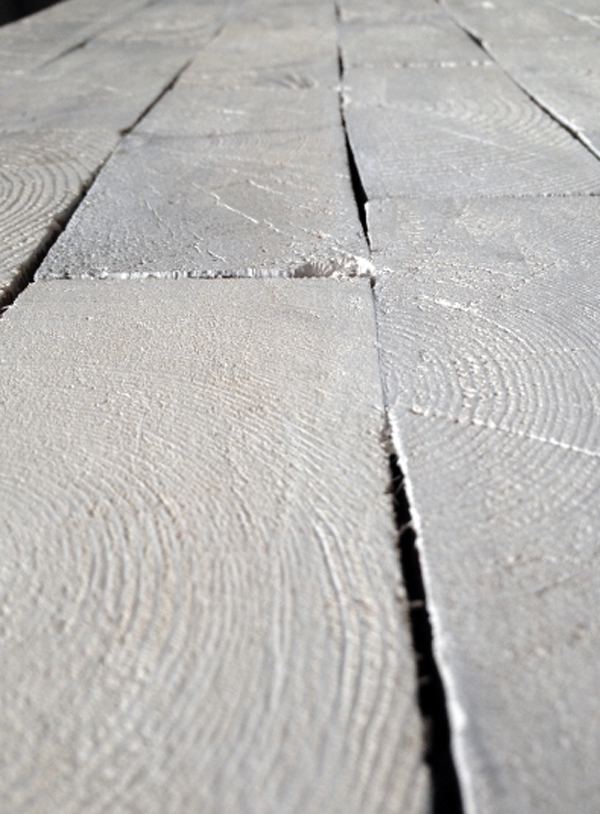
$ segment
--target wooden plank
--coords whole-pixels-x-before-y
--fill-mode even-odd
[[[578,134],[585,143],[600,154],[600,128],[594,113],[600,87],[600,72],[595,66],[600,40],[599,21],[590,16],[591,4],[575,4],[573,10],[564,4],[540,6],[532,17],[532,9],[520,9],[515,16],[512,4],[508,7],[490,4],[494,23],[484,26],[486,47],[509,76],[556,118]],[[448,8],[460,20],[472,25],[470,14],[476,11],[467,5],[467,17],[462,3],[449,2]],[[521,17],[524,13],[528,24],[521,26]],[[482,15],[486,17],[485,11],[478,11]]]
[[[133,125],[138,117],[154,100],[193,56],[193,50],[154,43],[114,43],[94,42],[43,68],[28,78],[4,90],[2,108],[0,115],[0,132],[31,131],[44,132],[50,129],[106,130],[119,136],[121,131]],[[127,83],[122,82],[123,75],[127,75]]]
[[[202,52],[171,93],[155,108],[115,154],[38,273],[38,278],[153,276],[165,277],[353,275],[369,271],[368,252],[351,184],[341,118],[335,32],[304,27],[278,30],[230,26]]]
[[[64,53],[93,38],[98,32],[125,17],[132,11],[145,4],[147,0],[103,0],[102,4],[88,0],[65,0],[36,14],[25,17],[13,23],[0,27],[0,87],[19,80],[33,70],[59,57]]]
[[[597,32],[589,22],[577,18],[563,9],[563,3],[549,3],[544,0],[531,0],[526,5],[516,0],[504,0],[498,2],[475,0],[442,0],[443,5],[449,13],[473,34],[486,42],[505,40],[517,41],[532,38],[560,40],[590,36]]]
[[[444,12],[435,0],[372,0],[367,4],[358,0],[341,0],[338,4],[340,20],[344,23],[371,24],[426,21],[435,17],[443,18]]]
[[[554,4],[563,11],[568,14],[584,21],[596,27],[600,27],[600,15],[598,7],[594,0],[559,0]]]
[[[336,90],[339,84],[339,70],[337,56],[337,35],[334,20],[328,25],[318,27],[305,22],[292,26],[272,29],[264,25],[241,23],[236,17],[212,43],[197,56],[186,75],[185,80],[203,89],[207,88],[224,90],[247,89],[258,87],[281,87],[297,90],[318,88]]]
[[[227,10],[214,3],[162,2],[144,6],[119,23],[106,28],[100,33],[97,39],[102,42],[121,43],[151,42],[197,48],[206,44],[215,37],[228,18]]]
[[[120,141],[122,130],[131,126],[149,105],[161,94],[190,56],[185,50],[155,43],[119,45],[93,43],[70,54],[3,91],[0,118],[0,210],[3,227],[3,240],[0,249],[0,303],[15,287],[56,233],[63,218],[73,207],[100,167]]]
[[[342,25],[341,30],[341,45],[345,67],[386,68],[443,66],[491,64],[491,59],[450,19],[433,17],[427,20],[394,22],[378,25]]]
[[[507,41],[492,42],[489,48],[499,63],[519,85],[557,118],[573,130],[593,149],[600,155],[600,126],[596,112],[596,104],[600,94],[600,69],[597,64],[597,57],[600,46],[600,29],[595,39],[564,40],[550,44],[545,40],[522,40],[517,44]]]
[[[3,408],[0,461],[2,580],[0,719],[2,810],[70,814],[83,811],[190,812],[425,812],[428,793],[405,599],[401,597],[386,452],[380,442],[384,422],[371,293],[368,281],[235,281],[56,282],[30,286],[0,322],[0,398]]]
[[[600,753],[597,650],[600,645],[600,621],[594,599],[600,583],[597,555],[600,521],[597,496],[600,485],[600,359],[597,348],[600,296],[597,229],[599,202],[594,198],[503,199],[499,200],[393,201],[369,204],[369,221],[378,268],[388,268],[377,280],[376,295],[386,400],[417,527],[434,631],[434,646],[447,690],[454,745],[467,813],[595,812],[600,789],[596,767]]]
[[[600,188],[600,167],[595,159],[564,130],[535,105],[497,67],[458,67],[452,68],[427,67],[392,70],[349,69],[345,77],[345,117],[360,173],[368,199],[405,196],[427,197],[515,195],[597,193]]]
[[[370,267],[350,185],[342,132],[340,127],[311,131],[238,134],[206,138],[162,137],[141,134],[128,137],[107,166],[38,271],[38,279],[77,277],[295,276],[367,273]]]
[[[18,287],[31,266],[37,262],[60,230],[99,166],[115,145],[116,137],[105,131],[72,131],[66,130],[56,131],[49,130],[44,133],[22,133],[4,134],[0,139],[0,228],[2,235],[0,246],[0,306]]]

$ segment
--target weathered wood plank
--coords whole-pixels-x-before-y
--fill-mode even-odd
[[[339,82],[334,24],[325,32],[306,26],[288,30],[230,26],[202,52],[169,95],[150,113],[109,162],[85,202],[40,269],[37,278],[129,276],[299,276],[365,273],[368,253],[351,184],[340,111]]]
[[[600,620],[593,597],[600,586],[598,566],[600,459],[600,358],[597,339],[600,316],[597,221],[600,213],[597,198],[505,200],[390,201],[368,205],[377,267],[389,269],[378,278],[376,292],[386,399],[417,526],[435,636],[434,645],[447,688],[455,751],[468,813],[595,812],[600,791],[596,767],[600,750],[597,652],[600,645]]]
[[[414,21],[408,20],[377,25],[341,25],[340,40],[345,67],[384,68],[418,67],[465,64],[470,65],[491,64],[491,59],[451,20],[445,17],[432,17],[431,19]]]
[[[0,726],[2,810],[68,814],[105,811],[156,812],[345,812],[425,812],[428,782],[421,756],[421,735],[405,601],[401,596],[386,456],[381,437],[384,422],[371,293],[368,281],[234,281],[55,282],[30,286],[0,321],[0,390],[4,430],[0,438],[0,539],[2,547]]]
[[[206,276],[294,276],[364,273],[369,266],[348,176],[342,132],[341,127],[310,131],[238,134],[204,139],[131,135],[117,151],[38,271],[38,279],[67,277]]]
[[[223,90],[245,89],[250,93],[255,88],[285,87],[291,90],[324,89],[337,90],[339,79],[336,26],[332,18],[329,25],[316,26],[308,20],[297,25],[274,28],[264,25],[247,23],[242,25],[237,16],[210,45],[198,55],[186,73],[184,82],[193,84],[205,92],[208,88]]]
[[[0,115],[0,133],[22,131],[44,133],[50,130],[101,130],[112,132],[117,140],[121,131],[133,125],[138,117],[154,100],[193,56],[193,50],[154,43],[115,43],[93,42],[36,72],[30,77],[4,90]],[[127,83],[121,80],[127,75]]]
[[[0,88],[21,79],[24,75],[91,39],[103,29],[115,23],[146,3],[146,0],[105,0],[100,4],[91,0],[65,0],[39,13],[23,18],[13,23],[0,27]]]
[[[0,136],[0,228],[2,235],[0,246],[0,306],[18,287],[31,265],[36,263],[62,226],[99,166],[115,145],[115,136],[105,131],[75,131],[66,129],[35,134],[20,132]]]
[[[590,36],[599,32],[585,19],[578,19],[562,7],[567,4],[545,2],[545,0],[530,0],[526,5],[516,0],[502,0],[502,2],[481,2],[481,0],[441,0],[442,4],[461,24],[476,36],[486,42],[501,40],[551,39],[560,40]]]
[[[600,164],[582,146],[527,98],[502,71],[495,67],[459,67],[452,68],[349,69],[345,78],[345,116],[359,169],[369,199],[406,196],[429,197],[596,193],[600,188]]]
[[[512,79],[556,118],[577,134],[588,145],[600,155],[600,129],[595,111],[600,88],[600,71],[596,66],[598,50],[600,46],[600,17],[595,20],[590,14],[592,7],[589,3],[576,4],[573,11],[566,4],[540,5],[534,10],[521,8],[514,14],[515,8],[490,4],[491,15],[470,5],[451,0],[445,5],[460,23],[484,32],[487,49]],[[471,15],[485,19],[486,23],[478,27]],[[523,14],[528,24],[521,25]]]
[[[378,24],[382,23],[409,22],[425,21],[435,17],[443,18],[444,12],[435,0],[371,0],[368,4],[357,0],[340,0],[336,5],[339,9],[340,20],[344,23]]]
[[[491,41],[489,48],[498,62],[517,83],[557,118],[573,130],[593,149],[600,155],[600,125],[596,109],[597,101],[600,95],[600,67],[597,62],[600,49],[600,28],[593,39],[567,39],[559,41],[536,40],[522,40],[517,43],[505,40]]]
[[[146,108],[153,103],[191,56],[185,49],[156,43],[124,44],[92,43],[49,65],[3,91],[0,118],[0,209],[3,226],[3,240],[0,249],[0,301],[11,292],[45,246],[55,235],[60,221],[75,204],[98,170],[121,139],[121,131],[133,125]]]

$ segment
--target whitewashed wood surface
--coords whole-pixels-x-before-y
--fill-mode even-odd
[[[598,7],[591,3],[579,3],[572,7],[567,3],[556,4],[540,3],[532,7],[511,5],[509,14],[501,7],[482,8],[480,3],[446,0],[447,7],[465,29],[470,30],[482,39],[486,49],[513,80],[526,90],[544,109],[578,135],[588,147],[600,156],[600,126],[596,110],[600,86],[600,70],[598,56],[600,45],[600,16]]]
[[[88,0],[69,0],[52,6],[40,13],[24,17],[13,23],[0,27],[0,89],[47,63],[80,46],[107,27],[118,22],[145,4],[147,0],[104,0],[101,4]]]
[[[38,273],[38,278],[84,277],[295,276],[366,273],[368,253],[351,186],[341,121],[335,24],[333,13],[328,29],[304,24],[273,29],[260,24],[231,25],[201,53],[165,100],[145,118],[118,150]]]
[[[0,394],[5,413],[0,470],[6,544],[4,626],[8,668],[1,682],[7,811],[403,812],[431,810],[431,791],[417,706],[412,652],[394,543],[379,380],[415,523],[465,814],[596,814],[600,806],[597,583],[600,381],[598,250],[597,68],[600,13],[591,1],[388,0],[201,2],[178,0],[98,8],[86,0],[68,0],[47,12],[48,28],[15,26],[14,48],[0,29],[0,106],[2,285],[13,294],[36,267],[39,281],[0,321]],[[335,277],[329,280],[140,280],[136,277]],[[352,178],[346,136],[359,176]],[[63,222],[67,228],[40,264]]]
[[[455,66],[395,69],[349,69],[345,76],[346,118],[351,139],[368,198],[401,197],[444,197],[459,195],[591,194],[600,191],[600,166],[597,160],[580,147],[567,132],[530,101],[498,67]]]
[[[598,351],[600,288],[597,278],[598,238],[594,228],[600,212],[595,198],[387,203],[372,206],[370,222],[376,247],[385,247],[378,259],[395,270],[381,276],[376,286],[387,403],[417,512],[441,664],[448,681],[459,762],[471,811],[595,811],[600,787],[595,765],[600,746],[597,652],[600,642],[597,618],[590,602],[600,579],[595,563],[598,544],[600,469],[600,355]]]
[[[415,688],[415,672],[395,547],[374,316],[369,281],[148,281],[127,283],[64,281],[32,285],[0,321],[0,400],[3,405],[0,490],[2,558],[0,724],[3,812],[262,812],[425,812],[428,790]]]
[[[590,24],[543,4],[459,3],[447,3],[463,26],[486,41],[480,58],[497,58],[499,68],[437,66],[430,34],[423,29],[423,57],[412,42],[409,60],[392,63],[385,49],[380,63],[354,35],[345,82],[350,139],[369,200],[367,205],[386,402],[418,534],[438,663],[444,680],[464,807],[468,813],[598,811],[600,787],[596,765],[600,747],[597,652],[599,624],[593,601],[599,578],[595,565],[599,536],[600,372],[598,254],[597,162],[581,143],[594,129],[594,43]],[[587,119],[574,119],[576,91],[586,89]],[[553,92],[553,117],[570,125],[580,142],[541,108]],[[385,42],[385,30],[374,26],[373,38]]]
[[[121,28],[111,41],[96,39],[35,71],[28,73],[2,90],[0,113],[0,216],[4,237],[0,246],[0,300],[14,292],[77,204],[97,172],[120,141],[122,131],[129,129],[175,78],[202,45],[191,46],[190,41],[175,44],[154,39],[128,42]],[[203,18],[204,41],[209,41],[218,30],[223,13],[213,9],[211,19]],[[178,20],[178,6],[172,6],[174,23]],[[141,14],[128,24],[138,26]]]

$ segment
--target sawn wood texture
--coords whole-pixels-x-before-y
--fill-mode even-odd
[[[362,231],[350,179],[340,109],[339,73],[334,14],[324,28],[304,23],[273,29],[262,22],[230,25],[205,48],[168,95],[137,127],[115,154],[37,274],[39,279],[73,277],[110,277],[319,276],[363,274],[369,270],[367,245]]]
[[[62,227],[101,167],[119,143],[123,135],[157,99],[204,43],[214,36],[222,21],[222,12],[214,8],[211,15],[202,17],[203,41],[197,31],[195,45],[190,38],[176,45],[155,33],[144,40],[130,42],[121,28],[112,38],[94,39],[35,70],[28,71],[3,89],[0,111],[0,222],[2,229],[0,248],[0,304],[22,286]],[[177,22],[180,7],[171,5],[173,20]],[[129,26],[139,26],[139,17],[129,17]],[[47,11],[49,15],[65,5],[61,3]],[[95,30],[106,17],[107,12],[96,21]],[[18,65],[21,57],[13,56]]]
[[[39,280],[0,321],[2,592],[0,599],[2,811],[53,814],[108,811],[236,814],[429,811],[430,791],[392,519],[380,382],[413,513],[465,814],[598,814],[600,795],[598,556],[600,424],[599,353],[597,49],[600,15],[592,0],[430,0],[389,0],[103,3],[70,0],[0,32],[0,305],[26,284],[64,224],[66,228],[37,271]],[[138,280],[134,277],[335,277],[329,280]]]
[[[386,398],[395,442],[407,480],[425,572],[439,664],[446,682],[455,747],[467,811],[506,814],[518,812],[595,812],[600,795],[600,783],[594,767],[600,746],[597,651],[600,646],[599,620],[591,598],[600,586],[600,573],[596,565],[599,523],[600,395],[598,240],[594,226],[600,215],[597,198],[374,202],[368,209],[376,266],[383,269],[375,288]]]
[[[0,537],[2,548],[0,746],[3,761],[0,807],[4,813],[187,812],[323,813],[426,812],[428,793],[406,603],[400,583],[391,501],[373,307],[369,281],[296,280],[150,281],[131,282],[59,281],[32,285],[0,321],[0,392],[4,429],[0,439]]]

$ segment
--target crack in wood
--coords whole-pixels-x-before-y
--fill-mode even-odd
[[[465,814],[456,765],[452,749],[451,734],[447,698],[434,650],[433,632],[409,497],[405,485],[405,477],[395,450],[389,419],[390,404],[386,404],[387,425],[384,434],[389,456],[390,482],[395,523],[398,533],[398,550],[402,580],[408,603],[410,628],[417,676],[418,701],[424,727],[425,754],[424,759],[430,768],[431,790],[431,814]],[[370,282],[375,321],[376,339],[379,352],[379,368],[383,386],[379,308],[375,294],[376,274],[372,273]]]
[[[426,750],[424,757],[430,768],[432,783],[432,814],[460,814],[464,811],[458,779],[451,748],[450,729],[445,692],[433,650],[433,636],[422,572],[408,497],[404,485],[404,476],[400,468],[397,455],[392,452],[389,458],[395,519],[399,534],[398,545],[402,575],[408,599],[410,626],[418,680],[418,700],[425,727]]]
[[[339,96],[340,114],[341,122],[344,133],[345,146],[352,189],[357,208],[359,219],[369,250],[371,247],[366,211],[366,205],[368,201],[364,186],[360,175],[350,140],[346,123],[344,112],[344,94],[343,90],[344,76],[344,67],[343,54],[340,46],[338,46]],[[336,3],[336,16],[339,21],[340,13],[338,5]]]

